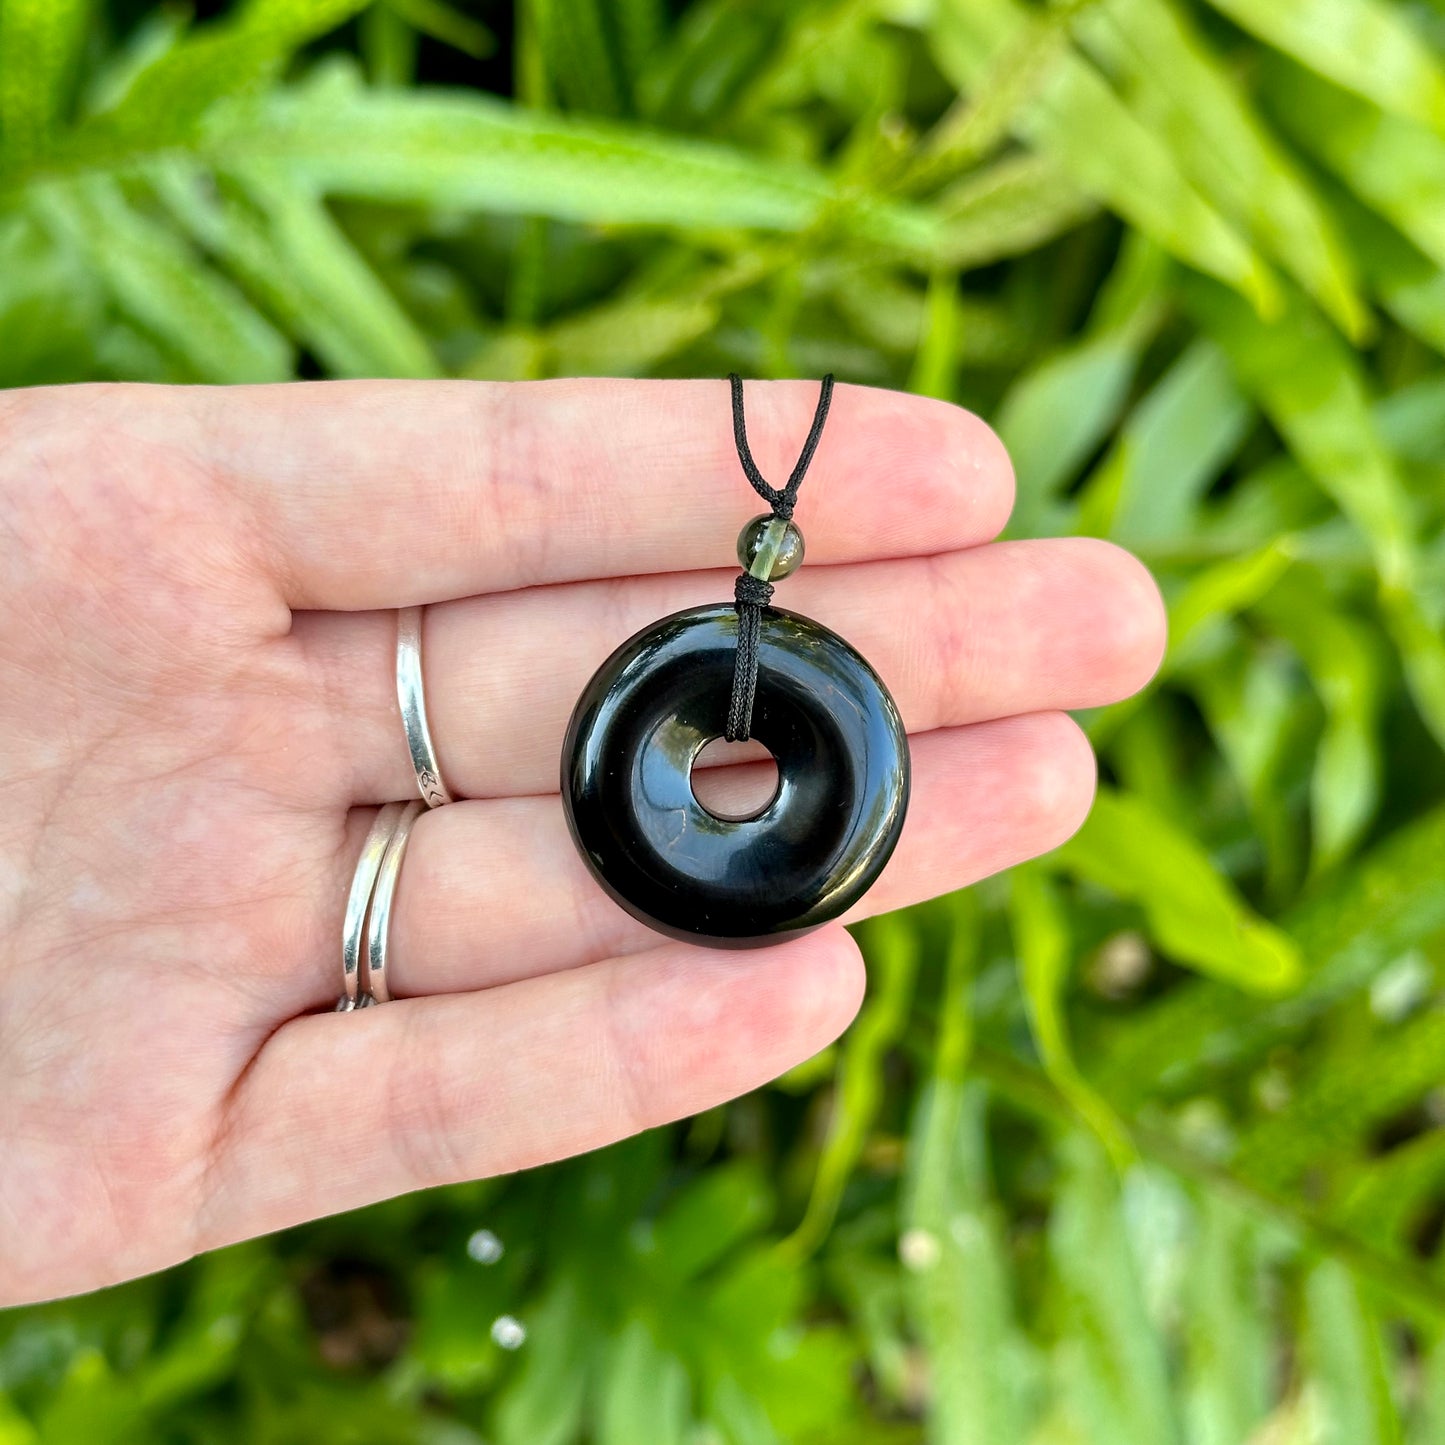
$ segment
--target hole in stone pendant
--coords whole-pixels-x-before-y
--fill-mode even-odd
[[[742,821],[759,816],[771,803],[779,791],[779,776],[776,759],[756,738],[745,742],[729,742],[722,738],[715,738],[701,749],[695,757],[690,779],[694,797],[703,808],[723,821]]]

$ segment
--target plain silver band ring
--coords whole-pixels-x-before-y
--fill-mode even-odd
[[[431,809],[455,800],[442,779],[427,720],[422,670],[421,631],[423,607],[409,606],[397,610],[396,678],[398,699],[410,754],[422,800]]]
[[[406,803],[392,830],[376,878],[366,925],[367,945],[367,969],[366,992],[373,1003],[386,1003],[391,997],[387,975],[390,919],[401,866],[413,825],[423,806],[419,800]]]
[[[398,802],[385,804],[377,814],[367,835],[354,872],[345,910],[342,941],[342,959],[344,991],[336,1003],[336,1011],[348,1011],[362,1005],[363,1000],[359,987],[360,963],[367,911],[386,849],[404,805]]]

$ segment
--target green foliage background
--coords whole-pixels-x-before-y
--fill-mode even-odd
[[[1089,532],[1130,545],[1155,569],[1171,605],[1170,656],[1144,697],[1086,718],[1104,769],[1099,803],[1080,836],[1043,862],[861,929],[872,981],[862,1016],[839,1046],[737,1105],[585,1159],[515,1179],[431,1192],[232,1249],[120,1289],[0,1316],[0,1441],[416,1441],[505,1445],[1436,1445],[1445,1440],[1445,946],[1445,3],[1384,0],[698,0],[529,0],[516,12],[422,0],[246,0],[207,18],[100,0],[0,0],[0,385],[108,377],[224,383],[305,375],[819,374],[922,391],[967,403],[1000,427],[1020,472],[1016,536]],[[519,1350],[496,1343],[502,1315],[528,1331]]]

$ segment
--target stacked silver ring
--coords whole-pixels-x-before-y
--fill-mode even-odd
[[[383,805],[367,834],[354,872],[344,914],[342,937],[343,991],[335,1005],[335,1012],[348,1011],[388,1001],[392,998],[387,974],[390,922],[400,870],[414,822],[423,810],[455,801],[441,775],[427,720],[422,672],[421,641],[422,607],[399,609],[396,654],[396,686],[403,725],[421,799]]]

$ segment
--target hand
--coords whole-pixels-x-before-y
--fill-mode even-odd
[[[833,1040],[857,1010],[865,979],[857,947],[840,923],[765,951],[721,952],[664,941],[610,903],[574,853],[556,791],[562,734],[579,689],[616,643],[668,611],[732,597],[734,536],[756,506],[733,449],[724,381],[316,384],[210,390],[95,385],[0,394],[0,723],[0,924],[0,1304],[76,1293],[163,1267],[206,1249],[422,1187],[525,1168],[707,1108],[769,1080]],[[797,512],[809,559],[777,599],[838,631],[875,664],[913,734],[913,802],[898,850],[859,911],[877,913],[957,888],[1060,843],[1086,816],[1095,777],[1090,747],[1063,711],[1117,700],[1148,680],[1163,650],[1162,607],[1148,574],[1124,552],[1088,539],[996,543],[1013,489],[1004,450],[978,419],[945,403],[840,385]],[[337,1015],[341,911],[374,804],[415,795],[393,682],[396,605],[441,601],[425,613],[429,716],[444,775],[463,801],[420,817],[401,875],[392,934],[393,1003]],[[811,418],[815,383],[749,383],[749,438],[765,476],[786,476]],[[749,763],[724,772],[748,787]]]

